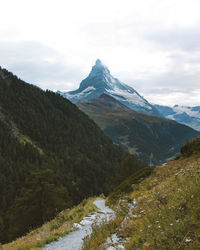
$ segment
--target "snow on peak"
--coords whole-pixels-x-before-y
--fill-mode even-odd
[[[101,59],[97,59],[95,65],[93,66],[91,71],[88,77],[91,78],[102,75],[102,76],[105,75],[110,75],[110,71],[109,70],[100,60]]]
[[[104,93],[109,95],[116,99],[128,107],[139,112],[147,114],[155,115],[159,116],[158,111],[133,88],[127,85],[111,75],[109,69],[102,63],[100,59],[97,59],[95,64],[92,69],[88,77],[83,80],[80,84],[80,86],[77,90],[68,92],[62,95],[75,103],[81,101],[86,101],[97,98]]]

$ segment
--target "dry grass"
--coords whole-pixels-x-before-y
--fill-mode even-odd
[[[138,202],[138,206],[131,212],[135,217],[130,217],[127,223],[121,227],[121,233],[126,237],[130,237],[130,241],[126,245],[127,250],[136,247],[143,249],[200,249],[200,218],[199,214],[200,200],[200,181],[199,177],[200,169],[200,159],[196,158],[191,158],[189,159],[182,159],[178,161],[172,161],[166,166],[157,167],[151,177],[140,183],[138,188],[140,192],[133,192],[130,196],[131,199],[136,198]]]
[[[26,235],[26,236],[18,238],[17,240],[7,244],[3,245],[3,250],[26,250],[31,249],[33,250],[40,249],[45,245],[51,242],[56,240],[61,237],[75,230],[72,225],[76,222],[77,223],[81,221],[83,217],[84,217],[89,213],[91,213],[97,210],[96,206],[92,202],[97,198],[90,198],[86,200],[85,200],[77,206],[69,210],[65,210],[58,214],[54,219],[49,222],[44,224],[43,226],[39,228],[34,230]]]
[[[106,243],[106,238],[115,233],[121,236],[125,239],[128,239],[125,245],[126,249],[182,249],[200,249],[200,162],[200,158],[197,156],[185,159],[181,159],[169,162],[168,165],[156,167],[151,175],[137,184],[132,183],[132,191],[119,197],[118,201],[113,203],[113,208],[117,211],[118,217],[114,220],[123,222],[118,223],[110,222],[110,225],[103,225],[94,232],[89,239],[85,242],[84,249],[102,249],[102,243]],[[129,205],[135,198],[137,201],[137,206],[133,208],[129,209]],[[104,229],[106,233],[102,233]]]
[[[107,199],[109,204],[112,205],[117,215],[115,219],[107,223],[93,226],[93,234],[85,239],[83,249],[95,250],[100,249],[105,246],[106,239],[116,233],[127,240],[125,244],[126,249],[165,249],[189,249],[193,250],[200,249],[200,157],[194,156],[189,158],[185,158],[170,162],[166,165],[156,167],[153,171],[150,176],[142,179],[136,184],[130,183],[131,189],[127,189],[127,193],[122,193],[117,199]],[[51,242],[72,231],[74,222],[78,222],[89,213],[95,210],[93,203],[93,198],[83,202],[78,206],[70,210],[63,211],[53,220],[12,243],[3,246],[3,250],[12,249],[39,249],[46,244]],[[134,199],[137,201],[137,206],[129,208]]]

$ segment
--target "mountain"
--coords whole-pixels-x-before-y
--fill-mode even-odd
[[[185,142],[187,140],[195,137],[199,135],[199,133],[191,128],[171,120],[139,113],[130,109],[109,95],[103,94],[98,98],[83,102],[77,103],[77,106],[98,124],[102,129],[113,141],[115,143],[123,147],[131,153],[137,153],[140,158],[154,165],[165,161],[179,152],[181,147]]]
[[[157,116],[161,116],[157,109],[152,105],[145,99],[135,90],[131,87],[127,85],[115,78],[111,75],[109,70],[98,58],[94,66],[93,66],[89,76],[80,83],[80,87],[74,91],[66,92],[58,91],[59,94],[65,97],[74,103],[91,100],[91,99],[98,98],[101,94],[105,93],[113,97],[123,104],[132,109],[138,112]]]
[[[107,193],[110,189],[111,180],[117,171],[117,166],[127,154],[112,142],[91,119],[77,108],[77,106],[61,96],[50,91],[43,91],[37,87],[24,82],[6,70],[0,68],[0,180],[0,242],[4,242],[12,240],[30,230],[42,224],[54,216],[61,210],[72,206],[89,196],[99,194],[103,192]]]
[[[186,125],[191,127],[196,130],[200,131],[200,106],[188,107],[190,106],[182,106],[176,105],[172,107],[158,105],[154,105],[157,110],[166,118],[174,120],[178,122]]]

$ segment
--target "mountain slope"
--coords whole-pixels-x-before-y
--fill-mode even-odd
[[[200,219],[199,214],[200,202],[200,198],[199,194],[200,190],[199,176],[200,170],[200,138],[197,138],[192,141],[185,144],[181,150],[181,154],[179,158],[161,166],[146,168],[131,175],[120,184],[106,199],[107,203],[116,213],[116,217],[110,221],[105,221],[101,224],[95,223],[92,228],[93,230],[91,235],[84,238],[83,250],[100,249],[185,249],[200,249]],[[71,230],[75,230],[73,223],[77,223],[90,212],[94,212],[93,198],[84,201],[79,205],[70,210],[64,210],[50,222],[9,244],[3,245],[3,250],[34,249],[40,249],[46,244],[68,234]]]
[[[158,105],[154,105],[165,118],[174,120],[178,122],[186,125],[191,127],[196,130],[200,131],[200,106],[196,106],[192,107],[175,105],[176,106],[171,107]]]
[[[134,249],[187,249],[189,250],[200,249],[200,219],[199,214],[200,202],[200,198],[199,194],[200,190],[199,176],[200,170],[200,138],[198,138],[184,146],[183,153],[178,160],[171,161],[165,165],[156,167],[151,169],[147,168],[131,176],[121,183],[111,195],[107,199],[107,203],[115,210],[117,215],[115,219],[102,225],[94,227],[93,234],[89,237],[85,238],[84,250],[95,249],[125,249],[129,250]],[[184,155],[188,149],[190,152],[190,156]]]
[[[116,173],[116,166],[126,154],[118,147],[112,144],[111,140],[105,136],[98,126],[83,113],[73,104],[59,95],[49,91],[45,92],[38,88],[22,81],[4,69],[0,69],[0,180],[0,242],[9,241],[26,232],[30,229],[40,225],[51,218],[62,209],[69,207],[79,202],[84,198],[96,194],[108,191],[111,177]]]
[[[152,164],[156,164],[164,161],[178,153],[181,147],[187,139],[195,138],[200,133],[186,126],[170,120],[162,118],[140,114],[128,108],[110,96],[103,94],[99,98],[91,100],[87,102],[80,102],[77,104],[80,109],[91,117],[114,142],[122,146],[131,153],[137,153],[140,158]]]
[[[145,99],[135,90],[131,87],[123,83],[116,78],[111,75],[109,69],[98,59],[92,69],[88,77],[81,82],[80,86],[77,90],[73,91],[67,92],[58,91],[58,93],[62,95],[74,103],[81,101],[87,101],[92,99],[97,98],[104,93],[113,97],[128,107],[138,112],[157,116],[161,116],[157,109],[152,105]]]
[[[80,226],[79,222],[82,222],[83,218],[87,216],[92,213],[93,215],[97,209],[93,203],[96,198],[90,198],[86,199],[76,206],[70,209],[66,209],[60,212],[55,218],[48,222],[47,222],[40,227],[30,232],[26,235],[17,239],[18,240],[3,245],[3,250],[7,250],[32,249],[30,250],[36,249],[38,250],[43,248],[46,244],[48,244],[53,241],[57,241],[61,236],[62,238],[65,236],[76,230],[78,225]]]

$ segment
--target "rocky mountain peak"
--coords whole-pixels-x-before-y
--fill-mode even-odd
[[[100,59],[97,59],[95,65],[102,65],[102,63]]]
[[[67,98],[74,103],[91,100],[97,98],[103,94],[107,94],[107,95],[111,96],[121,103],[129,108],[141,113],[152,115],[160,116],[159,112],[145,99],[133,88],[122,82],[116,78],[111,75],[109,69],[102,63],[100,59],[97,59],[95,64],[92,69],[88,77],[82,80],[78,89],[74,91],[64,92],[59,91],[57,92]]]
[[[89,78],[91,78],[102,75],[102,76],[105,75],[110,75],[110,72],[108,68],[102,63],[100,59],[97,59],[95,65],[93,66],[91,71],[89,75]]]

